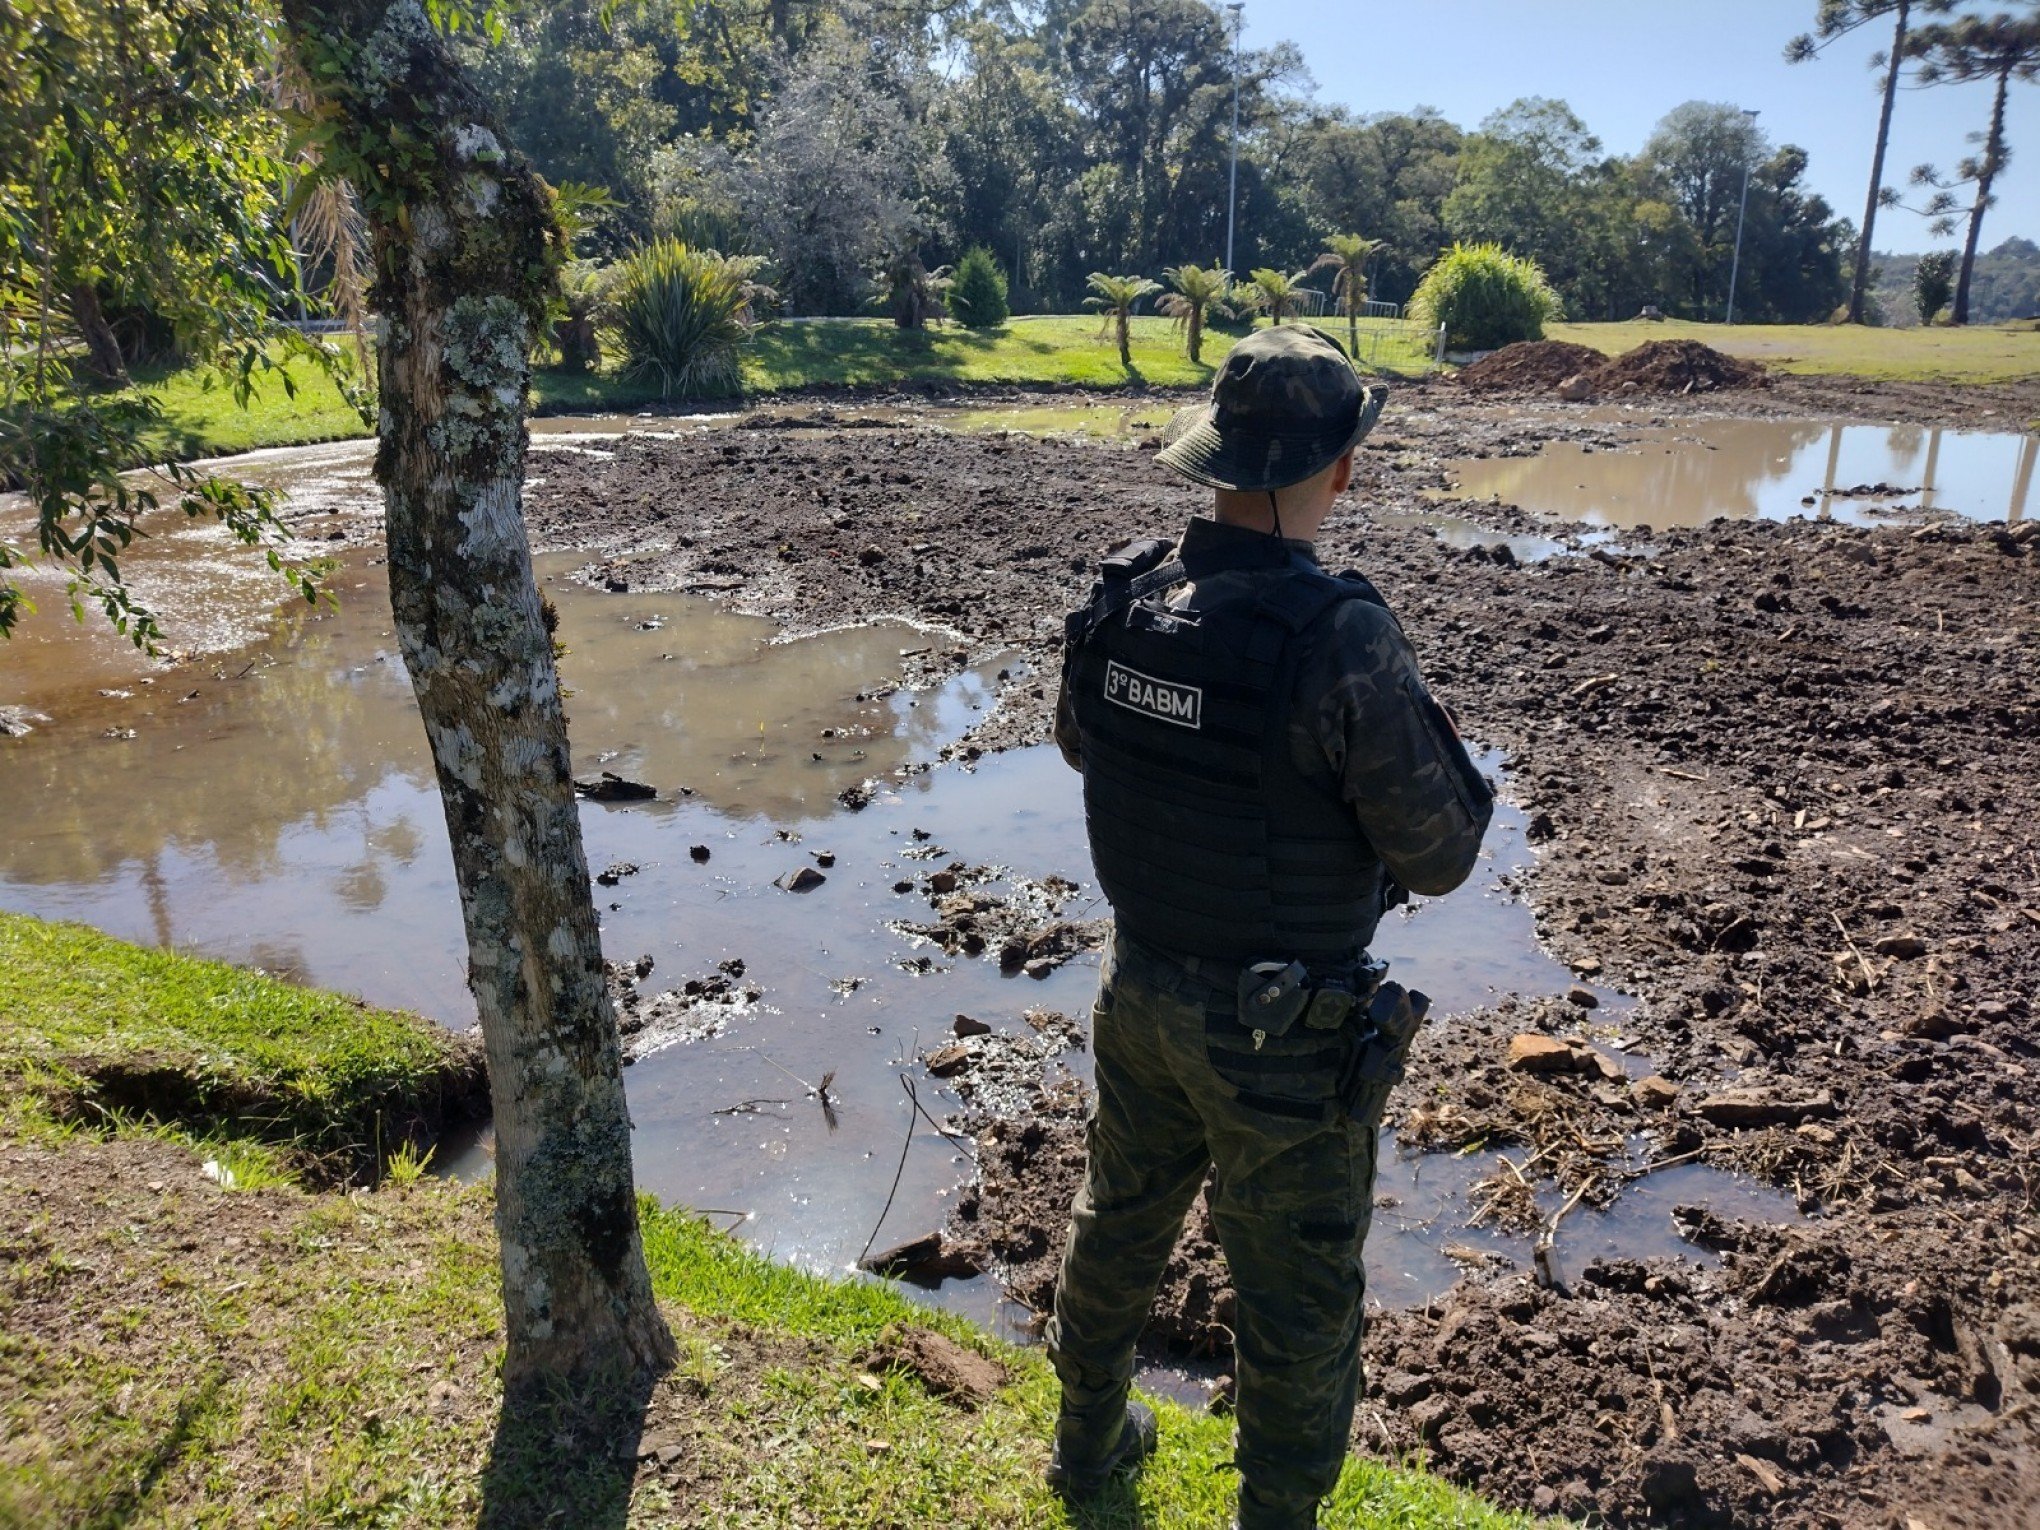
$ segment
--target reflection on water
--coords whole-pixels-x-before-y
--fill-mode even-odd
[[[1784,421],[1720,420],[1647,430],[1620,448],[1571,441],[1551,442],[1536,456],[1458,461],[1447,465],[1461,496],[1496,499],[1541,514],[1619,527],[1693,526],[1714,518],[1819,516],[1862,525],[1944,511],[1977,520],[2020,521],[2029,511],[2040,438],[2026,433],[1961,431],[1942,427],[1847,425]]]

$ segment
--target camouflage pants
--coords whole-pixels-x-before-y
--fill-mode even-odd
[[[1237,1453],[1242,1530],[1314,1525],[1317,1502],[1335,1485],[1346,1457],[1359,1386],[1364,1275],[1360,1255],[1371,1212],[1379,1120],[1387,1090],[1376,1086],[1348,1112],[1312,1110],[1332,1086],[1305,1050],[1325,1051],[1326,1035],[1273,1037],[1256,1050],[1238,1025],[1235,992],[1218,990],[1120,936],[1107,955],[1092,1016],[1098,1102],[1088,1128],[1087,1175],[1076,1202],[1046,1340],[1063,1389],[1059,1437],[1066,1451],[1085,1437],[1110,1450],[1130,1385],[1134,1347],[1187,1211],[1213,1165],[1212,1216],[1236,1292]],[[1246,1085],[1255,1104],[1237,1098]]]

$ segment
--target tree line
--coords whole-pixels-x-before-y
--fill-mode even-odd
[[[906,254],[931,267],[983,245],[1007,268],[1017,310],[1071,311],[1094,271],[1151,272],[1225,251],[1234,61],[1228,18],[1203,0],[986,0],[949,8],[922,0],[758,4],[756,0],[551,0],[520,13],[499,45],[475,49],[474,66],[515,136],[550,180],[602,184],[617,199],[596,244],[617,251],[658,235],[769,257],[791,312],[855,313],[872,301],[876,272]],[[1331,235],[1357,230],[1376,243],[1366,283],[1373,298],[1404,303],[1439,250],[1455,242],[1497,242],[1540,263],[1575,318],[1630,317],[1647,304],[1677,316],[1717,316],[1726,298],[1744,170],[1750,191],[1737,310],[1751,319],[1825,320],[1846,294],[1854,227],[1804,186],[1805,151],[1771,143],[1733,107],[1693,101],[1670,111],[1639,155],[1611,155],[1565,102],[1525,97],[1468,131],[1431,111],[1366,115],[1314,100],[1300,52],[1288,43],[1240,52],[1236,270],[1307,268]]]

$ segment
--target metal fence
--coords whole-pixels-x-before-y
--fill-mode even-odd
[[[1405,317],[1398,304],[1368,303],[1355,323],[1350,326],[1342,314],[1315,319],[1316,326],[1353,351],[1353,362],[1368,370],[1413,375],[1425,374],[1442,365],[1442,343],[1438,333],[1422,322]]]

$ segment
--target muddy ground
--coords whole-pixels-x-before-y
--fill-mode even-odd
[[[1527,452],[1558,436],[1619,443],[1624,429],[1712,412],[2017,428],[2040,414],[2040,384],[1981,389],[1790,379],[1743,394],[1640,401],[1617,422],[1545,399],[1476,399],[1446,382],[1400,390],[1362,455],[1357,486],[1324,542],[1329,563],[1361,566],[1396,605],[1436,686],[1473,736],[1499,746],[1542,855],[1526,889],[1544,941],[1577,971],[1640,996],[1620,1031],[1655,1073],[1634,1081],[1588,1010],[1562,1002],[1499,1006],[1430,1026],[1390,1116],[1406,1144],[1516,1143],[1527,1176],[1594,1200],[1617,1194],[1634,1165],[1699,1155],[1785,1186],[1808,1216],[1789,1230],[1692,1218],[1686,1232],[1722,1259],[1566,1266],[1561,1222],[1551,1272],[1475,1265],[1443,1300],[1373,1318],[1358,1447],[1383,1453],[1425,1449],[1436,1469],[1504,1502],[1630,1525],[2040,1525],[2040,1063],[2031,982],[2039,968],[2040,544],[2033,532],[1944,522],[1925,529],[1721,523],[1528,562],[1450,547],[1409,518],[1439,510],[1503,531],[1553,530],[1502,507],[1425,503],[1447,456]],[[1022,651],[999,712],[958,748],[964,756],[1045,737],[1059,621],[1101,551],[1124,536],[1174,532],[1199,503],[1134,447],[950,435],[893,423],[826,431],[760,427],[544,457],[529,512],[539,542],[601,549],[590,576],[618,587],[702,588],[805,629],[900,612],[952,630],[923,660],[935,672],[996,648]],[[1044,1299],[1079,1158],[1082,1097],[1063,1080],[976,1119],[985,1168],[959,1219],[1026,1300]],[[1227,1293],[1217,1252],[1192,1228],[1159,1305],[1158,1341],[1223,1349]],[[1495,1186],[1496,1215],[1533,1215],[1526,1192]],[[852,425],[858,405],[835,403],[824,418]]]

